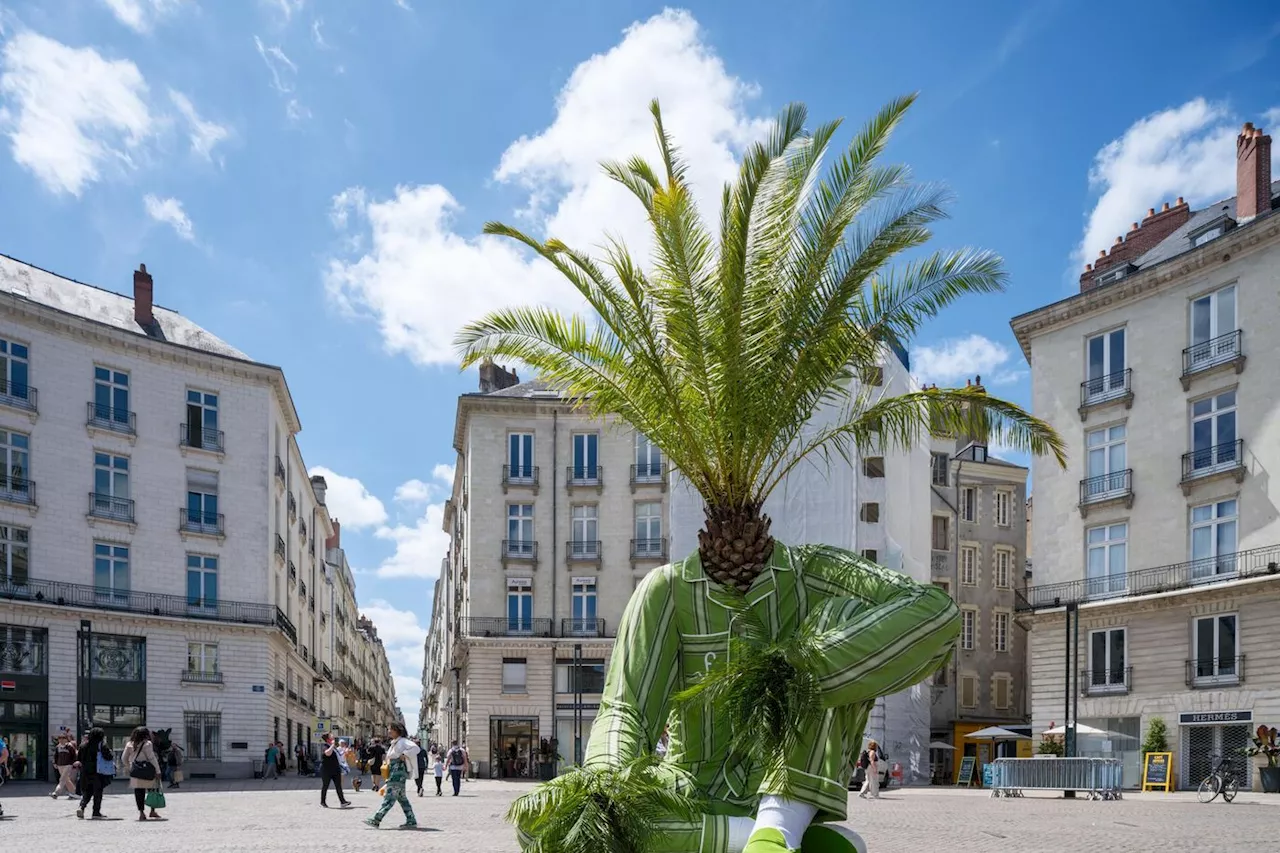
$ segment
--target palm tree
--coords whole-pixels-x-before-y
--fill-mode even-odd
[[[600,260],[553,239],[542,242],[501,223],[488,223],[484,231],[518,240],[552,263],[581,294],[592,314],[567,316],[536,305],[502,309],[461,329],[456,339],[464,368],[487,358],[506,357],[523,362],[596,415],[617,415],[654,441],[705,500],[705,522],[698,541],[703,568],[718,583],[744,591],[762,570],[773,549],[769,518],[761,512],[766,498],[802,460],[913,446],[931,431],[976,436],[1065,461],[1062,441],[1047,424],[977,388],[931,388],[890,396],[857,379],[875,371],[887,348],[908,341],[924,323],[966,294],[1002,292],[1006,280],[1000,257],[982,250],[923,252],[893,268],[889,262],[928,243],[931,224],[945,216],[946,191],[912,183],[904,166],[878,164],[886,143],[915,98],[894,99],[866,124],[824,172],[823,163],[840,121],[805,131],[806,109],[798,103],[783,108],[766,140],[749,147],[735,180],[723,187],[716,235],[695,204],[685,164],[664,125],[658,102],[650,104],[661,158],[660,171],[641,158],[603,164],[608,175],[631,191],[644,207],[653,233],[653,255],[648,264],[636,260],[618,239],[606,239]],[[838,421],[814,430],[804,429],[820,405],[842,405]]]

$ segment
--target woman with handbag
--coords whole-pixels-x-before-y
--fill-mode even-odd
[[[95,726],[87,733],[85,742],[79,749],[79,762],[81,766],[81,787],[82,797],[76,813],[77,818],[83,819],[85,807],[92,801],[93,807],[91,819],[104,819],[101,809],[103,794],[115,773],[114,756],[106,742],[104,729]]]
[[[386,751],[387,777],[383,802],[375,815],[365,820],[367,825],[377,828],[394,804],[398,803],[405,813],[406,821],[401,828],[417,827],[416,817],[406,793],[406,783],[411,778],[410,761],[416,766],[416,756],[419,750],[418,746],[406,738],[404,726],[396,722],[389,725],[389,734],[392,740]]]
[[[155,799],[147,794],[157,787],[160,771],[160,764],[151,741],[151,735],[147,727],[141,726],[134,729],[129,742],[124,749],[123,758],[124,767],[128,768],[130,787],[133,791],[140,821],[151,819],[162,819],[155,809],[159,806],[151,805],[149,817],[146,812],[148,798],[154,803]]]

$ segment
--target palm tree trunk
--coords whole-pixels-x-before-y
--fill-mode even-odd
[[[761,512],[762,506],[757,504],[735,507],[709,505],[704,508],[705,526],[698,534],[700,555],[704,572],[717,583],[745,592],[757,576],[762,573],[772,552],[774,540],[770,533],[771,519]]]

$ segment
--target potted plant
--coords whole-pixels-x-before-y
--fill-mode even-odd
[[[541,781],[548,781],[555,777],[555,765],[558,758],[557,752],[558,740],[544,738],[540,740],[539,751],[539,777]]]
[[[1277,728],[1264,726],[1259,727],[1251,740],[1253,745],[1242,750],[1245,755],[1256,758],[1265,758],[1265,766],[1260,766],[1259,770],[1263,793],[1280,793],[1280,766],[1277,761],[1280,757],[1280,741]]]
[[[1064,743],[1053,735],[1044,735],[1038,747],[1038,754],[1042,756],[1062,757],[1065,751]]]

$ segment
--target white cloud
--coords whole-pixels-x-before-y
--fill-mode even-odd
[[[397,487],[394,497],[395,502],[408,504],[423,503],[431,499],[432,491],[431,485],[419,479],[411,479]]]
[[[311,29],[313,41],[318,48],[325,49],[329,47],[321,31],[323,24],[323,18],[318,18],[313,20]]]
[[[230,131],[225,127],[214,122],[202,119],[188,97],[180,92],[170,89],[169,94],[171,101],[188,124],[191,149],[194,153],[206,160],[212,161],[212,151],[217,144],[228,138]]]
[[[280,16],[286,24],[292,19],[293,15],[301,10],[305,4],[305,0],[261,0],[262,3],[267,6]]]
[[[944,340],[933,346],[921,346],[912,350],[911,357],[912,369],[921,382],[954,385],[979,375],[984,377],[983,385],[1007,384],[1021,378],[1024,372],[1007,366],[1012,356],[1011,351],[1004,345],[978,334],[971,334],[966,337]]]
[[[416,730],[421,693],[421,676],[424,660],[424,646],[427,629],[419,623],[417,615],[410,611],[399,609],[385,600],[375,599],[369,605],[360,608],[362,614],[372,620],[386,651],[395,686],[397,703],[404,714],[411,734]]]
[[[369,605],[360,607],[361,614],[372,620],[377,628],[378,637],[388,646],[415,645],[421,652],[427,632],[426,628],[419,624],[418,617],[411,611],[398,609],[383,599],[373,599]]]
[[[408,0],[394,0],[395,4],[399,7],[406,10],[412,10],[412,6],[409,4]]]
[[[456,471],[456,465],[441,463],[434,466],[432,473],[433,478],[446,487],[451,489]]]
[[[188,0],[102,0],[120,22],[139,33],[149,32],[157,21],[173,13]]]
[[[337,518],[344,528],[351,530],[376,527],[385,523],[388,516],[383,503],[366,488],[358,479],[341,475],[329,469],[317,466],[310,469],[309,476],[324,476],[327,486],[326,503],[333,517]]]
[[[171,197],[163,199],[148,193],[144,198],[144,202],[147,213],[153,220],[171,226],[178,236],[187,241],[194,241],[194,235],[192,222],[185,212],[181,201]]]
[[[310,118],[312,114],[309,108],[302,105],[296,98],[289,100],[286,106],[286,116],[292,121],[300,121],[304,119]]]
[[[647,252],[648,232],[640,205],[600,172],[599,161],[641,154],[657,159],[647,101],[660,97],[667,126],[691,164],[698,200],[714,222],[721,184],[736,172],[735,155],[767,126],[745,110],[756,89],[731,75],[703,39],[698,23],[688,13],[669,10],[627,29],[619,45],[578,65],[558,96],[554,121],[540,133],[514,141],[502,156],[494,177],[523,187],[528,197],[521,214],[538,230],[589,251],[601,242],[605,228],[627,240],[636,253]],[[334,221],[349,228],[356,218],[369,247],[360,258],[331,260],[326,276],[329,297],[342,309],[367,314],[378,323],[388,351],[404,353],[419,364],[453,364],[452,338],[459,327],[504,304],[540,304],[563,310],[576,310],[580,304],[575,291],[544,262],[532,260],[509,241],[458,232],[453,219],[462,210],[453,194],[442,185],[399,186],[391,198],[370,199],[356,186],[333,198]]]
[[[8,105],[0,110],[0,124],[11,139],[14,160],[35,174],[51,191],[79,195],[85,186],[100,179],[103,168],[132,168],[138,148],[155,130],[146,101],[147,87],[140,70],[129,60],[108,60],[92,48],[74,48],[32,32],[22,32],[10,39],[3,48],[0,95]]]
[[[443,503],[433,503],[426,507],[425,512],[412,524],[401,524],[380,527],[375,534],[378,538],[395,543],[395,552],[380,564],[376,571],[377,576],[384,578],[401,578],[405,577],[434,578],[439,575],[441,561],[447,556],[450,538],[443,530]]]
[[[297,72],[297,67],[289,58],[278,45],[267,47],[256,34],[254,40],[257,50],[271,73],[273,89],[282,94],[291,93],[294,89],[294,78]]]
[[[1151,114],[1132,124],[1121,137],[1105,145],[1097,154],[1089,175],[1091,186],[1101,194],[1087,218],[1083,238],[1075,253],[1074,272],[1078,275],[1086,262],[1092,262],[1100,251],[1112,247],[1116,237],[1128,232],[1133,222],[1141,220],[1149,208],[1161,209],[1162,203],[1184,197],[1193,207],[1233,196],[1236,188],[1235,161],[1235,140],[1241,124],[1225,105],[1197,98],[1182,105]],[[1267,112],[1268,121],[1280,121],[1280,107]],[[1280,163],[1280,148],[1272,153]]]

